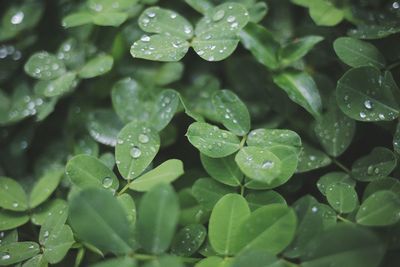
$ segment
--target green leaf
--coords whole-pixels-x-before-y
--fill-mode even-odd
[[[118,179],[112,170],[111,170],[99,160],[92,156],[82,154],[74,157],[69,160],[66,166],[66,175],[70,178],[72,183],[76,186],[82,189],[89,187],[95,187],[108,189],[114,192],[118,189],[119,185]]]
[[[96,188],[87,188],[74,195],[69,202],[69,222],[74,231],[77,238],[90,244],[98,248],[103,252],[111,252],[118,255],[131,252],[131,248],[128,239],[130,234],[130,230],[127,215],[119,202],[114,197],[111,193],[105,190]]]
[[[358,204],[358,198],[357,193],[354,188],[354,186],[352,186],[347,183],[339,182],[331,184],[327,187],[326,191],[326,195],[328,202],[331,206],[333,208],[340,213],[349,213],[355,210]]]
[[[47,261],[44,258],[42,254],[39,254],[26,261],[22,264],[22,267],[47,267],[48,265]]]
[[[393,145],[394,151],[396,151],[399,155],[400,153],[400,121],[397,125],[393,138]]]
[[[190,39],[193,35],[193,27],[188,20],[179,14],[171,10],[158,7],[150,7],[143,11],[143,12],[139,18],[139,25],[143,31],[150,33],[157,33],[179,37],[185,40]]]
[[[218,253],[224,255],[234,255],[240,250],[239,244],[237,240],[238,236],[238,231],[241,224],[251,214],[246,200],[241,196],[237,194],[228,194],[223,197],[217,202],[212,211],[209,223],[209,240],[214,250]]]
[[[123,267],[135,267],[137,266],[136,261],[132,258],[127,256],[127,257],[116,258],[110,259],[94,264],[95,265],[90,265],[90,267],[116,267],[114,266]]]
[[[247,6],[250,16],[250,21],[253,22],[257,23],[261,21],[267,14],[269,9],[267,3],[261,1],[254,4],[252,2],[251,4]]]
[[[42,177],[37,181],[33,187],[29,197],[29,207],[34,208],[42,203],[48,199],[55,190],[59,184],[64,173],[64,170],[60,169],[56,169],[54,170],[50,170],[46,171]]]
[[[58,216],[51,216],[45,221],[40,230],[39,237],[39,241],[43,247],[43,255],[48,262],[54,264],[60,262],[64,257],[75,241],[74,240],[72,231],[69,226],[65,225],[68,216],[68,212],[65,210],[61,210],[55,214]]]
[[[166,251],[170,245],[175,233],[175,231],[179,216],[179,205],[177,196],[173,189],[170,185],[161,184],[152,188],[149,192],[145,194],[141,201],[139,209],[137,225],[138,239],[143,248],[148,252],[155,254],[160,254]]]
[[[286,201],[283,196],[276,192],[272,190],[270,190],[266,191],[252,192],[246,195],[245,197],[252,212],[253,211],[266,205],[278,203],[279,204],[286,204]]]
[[[53,97],[62,95],[70,91],[74,86],[77,82],[76,78],[76,74],[73,72],[67,72],[65,73],[59,77],[53,80],[47,81],[48,80],[40,81],[39,81],[35,87],[35,91],[39,94],[46,97]]]
[[[383,190],[374,193],[367,198],[362,204],[356,215],[356,219],[357,223],[368,226],[385,226],[394,224],[400,221],[400,199],[399,195],[391,191],[387,190]]]
[[[313,197],[309,195],[305,195],[297,200],[293,205],[293,209],[295,210],[298,220],[298,226],[295,238],[289,247],[285,250],[284,255],[285,257],[294,258],[298,258],[306,252],[304,250],[309,242],[323,231],[324,227],[323,222],[324,218],[323,217],[324,215],[320,208],[320,205],[317,200]],[[336,219],[336,212],[335,217]]]
[[[92,23],[93,19],[93,15],[91,13],[82,11],[84,12],[78,12],[70,14],[63,18],[62,22],[62,26],[66,28],[69,28],[83,25],[87,24]]]
[[[231,267],[244,267],[242,266],[251,267],[283,267],[287,266],[285,262],[282,260],[278,259],[275,255],[268,253],[267,253],[263,250],[254,250],[252,251],[246,251],[240,254],[234,258]]]
[[[195,265],[195,267],[227,267],[232,265],[230,265],[232,262],[232,258],[225,258],[225,259],[217,257],[218,256],[210,256],[212,257],[208,257],[202,260]]]
[[[102,12],[100,13],[94,14],[94,15],[92,19],[94,24],[101,26],[112,26],[117,27],[119,26],[127,20],[128,16],[126,13],[122,12]]]
[[[151,36],[143,35],[140,40],[133,43],[130,50],[132,57],[137,58],[166,62],[177,61],[181,60],[185,56],[188,51],[189,47],[189,43],[184,39],[180,37],[176,36],[171,36],[163,34],[156,34]]]
[[[172,89],[164,89],[158,96],[154,104],[154,108],[151,118],[150,116],[150,121],[153,128],[159,131],[163,130],[171,121],[179,106],[180,100],[178,92]]]
[[[356,67],[369,66],[380,68],[384,68],[386,64],[386,60],[383,56],[375,46],[367,42],[363,41],[350,37],[341,37],[336,39],[333,45],[335,51],[338,57],[346,64],[352,67]]]
[[[108,72],[112,69],[113,63],[114,61],[112,56],[105,54],[101,54],[89,60],[81,69],[80,69],[78,74],[80,78],[86,79],[95,77],[100,76]]]
[[[146,267],[157,267],[161,266],[170,267],[184,267],[184,266],[180,257],[179,257],[172,255],[165,254],[148,262],[141,266]]]
[[[27,214],[23,213],[15,212],[4,210],[0,210],[0,231],[8,230],[13,229],[25,224],[25,223],[29,221],[29,217]]]
[[[196,53],[202,58],[208,61],[220,61],[225,59],[231,55],[235,50],[239,42],[239,38],[235,35],[226,35],[221,29],[221,32],[216,32],[212,34],[208,32],[203,33],[196,36],[193,40],[191,44]]]
[[[273,180],[279,176],[282,170],[281,168],[282,166],[280,158],[272,152],[267,148],[255,147],[243,147],[238,153],[235,158],[235,160],[239,167],[242,172],[247,176],[257,181],[263,182],[269,184],[273,182]]]
[[[96,12],[113,11],[123,11],[128,9],[135,5],[140,1],[136,0],[115,0],[111,2],[107,0],[88,0],[86,4],[87,4],[90,9]]]
[[[295,212],[290,208],[283,204],[271,204],[258,209],[253,212],[241,225],[239,230],[237,239],[243,251],[262,250],[273,254],[277,254],[284,250],[290,243],[293,239],[295,234],[297,221]]]
[[[191,7],[197,11],[202,14],[206,13],[207,10],[213,8],[213,4],[208,0],[185,0],[185,4],[186,3],[191,6]]]
[[[90,135],[98,142],[102,144],[115,147],[117,142],[117,136],[119,132],[123,127],[123,124],[117,116],[112,110],[106,109],[98,109],[100,110],[95,110],[88,115],[87,121],[86,125]]]
[[[201,162],[204,168],[210,176],[219,182],[231,186],[240,186],[243,175],[236,163],[233,155],[221,158],[212,158],[207,156],[201,153],[200,156]]]
[[[34,242],[14,242],[16,243],[12,243],[2,246],[0,246],[0,266],[6,266],[23,261],[32,257],[36,255],[40,252],[40,248],[38,244]]]
[[[152,111],[153,106],[147,104],[147,98],[144,98],[145,93],[145,89],[135,80],[131,78],[125,78],[115,83],[111,92],[113,108],[122,121],[126,123],[130,122],[134,120],[143,121],[148,121]]]
[[[157,132],[143,123],[135,122],[131,122],[122,129],[118,135],[118,139],[115,151],[116,162],[119,171],[124,179],[130,180],[140,175],[145,170],[155,157],[160,147],[160,138]]]
[[[384,247],[379,238],[367,229],[354,226],[354,225],[342,223],[335,226],[330,227],[325,231],[309,242],[305,253],[301,258],[302,266],[307,267],[316,267],[327,266],[333,262],[339,266],[366,267],[378,267],[384,254]]]
[[[312,115],[316,118],[320,118],[322,107],[321,98],[319,92],[315,83],[312,77],[308,74],[304,72],[295,72],[292,71],[279,74],[274,77],[274,82],[282,89],[287,93],[290,99],[304,108]]]
[[[345,73],[343,77],[338,82],[336,94],[337,98],[337,102],[341,110],[348,116],[353,119],[360,121],[388,121],[396,119],[398,116],[400,111],[392,92],[398,90],[396,85],[392,80],[389,72],[382,75],[380,71],[373,67],[360,67],[358,68],[354,68]]]
[[[181,176],[184,173],[182,161],[176,159],[172,159],[166,161],[160,165],[141,176],[130,183],[129,188],[133,190],[141,192],[145,192],[150,190],[156,186],[163,183],[171,183]]]
[[[176,255],[180,256],[184,256],[188,257],[196,253],[197,251],[204,242],[207,234],[207,230],[203,225],[199,224],[193,224],[184,227],[176,234],[171,247],[171,252]]]
[[[24,66],[25,72],[30,76],[37,79],[44,80],[51,80],[59,77],[64,74],[66,70],[63,62],[55,56],[44,51],[42,52],[38,52],[32,55],[28,60]]]
[[[135,203],[133,199],[129,194],[125,193],[117,196],[117,199],[125,211],[127,215],[127,218],[131,226],[134,227],[134,226],[136,222],[136,217],[137,210],[136,212],[136,207]]]
[[[190,125],[186,134],[187,137],[190,143],[198,149],[202,153],[210,157],[215,158],[219,158],[228,156],[239,150],[240,141],[235,135],[227,131],[219,129],[217,126],[214,126],[207,123],[195,122]]]
[[[192,194],[201,205],[207,209],[211,211],[216,203],[225,195],[234,192],[234,189],[217,182],[209,178],[200,178],[193,184],[192,189]]]
[[[231,132],[239,136],[242,136],[248,133],[250,129],[250,115],[248,110],[246,106],[240,99],[236,94],[231,91],[227,90],[221,90],[214,93],[212,97],[212,102],[217,113],[219,117],[220,122]]]
[[[213,38],[218,39],[218,36],[235,36],[248,23],[249,19],[249,14],[243,5],[236,3],[224,3],[213,8],[207,10],[203,17],[196,25],[195,32],[196,36],[205,36],[209,35]]]
[[[295,148],[300,152],[302,145],[301,139],[299,135],[295,132],[290,130],[278,129],[257,129],[251,131],[248,136],[246,142],[248,146],[270,147],[277,145],[282,145],[291,146]]]
[[[67,210],[68,210],[68,206],[67,202],[62,199],[56,198],[57,199],[47,201],[38,207],[34,210],[32,215],[31,216],[31,222],[35,225],[42,225],[54,214],[62,213],[63,212]]]
[[[373,23],[374,24],[361,24],[357,26],[357,28],[349,30],[348,33],[350,36],[361,39],[379,39],[384,38],[396,33],[400,32],[400,28],[397,24],[389,23],[381,25]]]
[[[384,190],[388,190],[391,191],[397,195],[400,195],[400,182],[399,180],[395,178],[388,177],[386,178],[382,178],[378,180],[375,180],[369,183],[365,189],[363,193],[363,200],[364,200],[374,193],[380,191]]]
[[[344,16],[344,11],[340,9],[336,8],[330,0],[321,0],[319,1],[312,1],[310,8],[310,15],[313,20],[317,25],[322,26],[334,26],[341,22],[343,20]]]
[[[337,106],[334,98],[330,101],[330,105],[327,112],[323,114],[316,124],[314,130],[321,144],[326,152],[330,155],[336,157],[340,156],[350,145],[355,133],[356,127],[355,121],[346,116],[342,112]]]
[[[17,211],[24,211],[28,209],[28,198],[24,190],[18,182],[10,178],[4,177],[0,177],[0,207],[8,210]]]
[[[251,52],[257,61],[264,65],[268,68],[273,70],[278,68],[278,52],[280,48],[280,44],[274,40],[273,34],[263,27],[257,24],[253,23],[249,23],[240,33],[241,42],[242,42],[245,48]]]
[[[306,172],[324,167],[330,165],[332,161],[328,155],[327,155],[323,152],[307,144],[303,144],[303,149],[299,156],[299,160],[297,170],[298,173]]]
[[[319,36],[305,36],[307,37],[297,38],[293,41],[289,43],[285,46],[280,49],[279,54],[279,59],[280,65],[285,66],[291,65],[292,64],[304,57],[313,47],[324,39],[323,37]]]
[[[386,148],[382,147],[375,147],[369,154],[365,156],[360,158],[353,163],[351,172],[353,177],[357,180],[362,181],[371,181],[385,177],[389,175],[395,168],[397,164],[397,160],[395,156],[392,151]]]
[[[329,172],[324,175],[318,180],[317,185],[318,188],[321,193],[326,196],[327,190],[329,186],[333,184],[338,182],[343,183],[345,183],[353,187],[355,187],[356,183],[355,180],[351,179],[349,175],[347,173],[343,172]]]
[[[0,234],[0,246],[3,246],[7,244],[14,243],[18,241],[18,232],[17,230],[13,230],[11,231],[6,232],[2,231]]]

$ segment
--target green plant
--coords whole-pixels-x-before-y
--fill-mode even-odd
[[[66,266],[259,267],[263,266],[310,267],[342,266],[347,267],[391,267],[400,265],[400,168],[397,163],[400,151],[400,102],[399,79],[400,2],[384,0],[226,0],[188,0],[182,1],[130,0],[44,1],[27,0],[2,2],[0,30],[0,228],[0,266]]]

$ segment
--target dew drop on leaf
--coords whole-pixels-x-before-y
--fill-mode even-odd
[[[111,177],[105,177],[102,182],[103,187],[105,188],[109,188],[112,184],[113,182]]]
[[[11,255],[7,252],[3,252],[1,256],[1,260],[9,260],[11,257]]]
[[[135,159],[140,157],[142,153],[140,149],[141,148],[139,148],[136,146],[135,146],[131,149],[130,153],[131,157]]]
[[[139,142],[144,143],[144,144],[149,142],[149,138],[148,136],[144,134],[140,134],[138,137]]]

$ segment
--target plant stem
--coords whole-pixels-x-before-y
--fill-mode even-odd
[[[342,221],[346,223],[353,223],[353,222],[339,215],[337,215],[337,218]]]
[[[241,147],[239,148],[243,148],[245,143],[247,139],[247,135],[243,136],[243,137],[241,141],[239,146]]]
[[[332,162],[335,164],[344,171],[349,174],[351,173],[350,169],[349,169],[336,159],[335,158],[331,158]]]
[[[128,180],[126,185],[119,191],[117,195],[119,196],[123,194],[129,187],[131,182],[131,180]]]
[[[395,62],[386,67],[386,70],[389,71],[390,71],[400,66],[400,61],[396,61],[398,62]]]

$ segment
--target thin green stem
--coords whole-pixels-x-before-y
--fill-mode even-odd
[[[331,158],[332,162],[344,171],[349,174],[351,173],[350,169],[349,169],[344,165],[336,159],[335,158]]]
[[[244,185],[240,185],[240,192],[241,196],[244,196],[245,188],[245,186]]]
[[[243,137],[239,145],[241,149],[242,148],[243,148],[245,143],[247,139],[247,135],[243,136]]]
[[[339,215],[337,215],[337,219],[338,219],[346,223],[353,223],[353,222]]]
[[[128,180],[126,185],[119,191],[117,195],[119,196],[123,194],[129,187],[131,182],[131,180]]]

